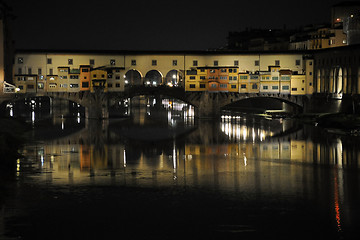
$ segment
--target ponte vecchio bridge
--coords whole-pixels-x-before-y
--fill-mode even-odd
[[[197,117],[207,117],[217,115],[221,108],[229,104],[246,98],[263,97],[275,98],[292,105],[305,108],[308,100],[316,98],[321,101],[338,100],[349,98],[357,106],[359,102],[360,84],[360,45],[310,51],[260,52],[221,52],[217,51],[193,52],[120,52],[108,51],[102,52],[46,51],[24,50],[16,52],[13,68],[13,79],[5,80],[21,90],[16,93],[4,93],[4,82],[0,82],[2,88],[1,95],[1,101],[18,98],[42,96],[67,99],[78,103],[87,109],[86,118],[99,118],[106,117],[110,99],[138,95],[159,95],[177,98],[195,106]],[[191,87],[191,81],[198,81],[201,88],[201,80],[192,80],[186,72],[206,67],[213,68],[222,66],[227,67],[232,66],[237,68],[239,72],[246,74],[268,72],[269,66],[277,66],[281,69],[287,69],[305,76],[299,83],[292,82],[288,94],[272,91],[242,92],[241,88],[246,85],[241,79],[237,79],[237,91],[222,92],[194,91]],[[92,69],[108,68],[105,76],[107,91],[93,91],[81,89],[83,81],[79,68],[84,65],[88,66]],[[145,82],[155,78],[161,81],[161,86],[144,87]],[[168,87],[167,83],[174,79],[181,87]],[[293,94],[292,90],[296,88],[302,92]],[[268,80],[270,90],[275,85]],[[141,83],[132,85],[136,80]],[[137,79],[130,75],[137,74]],[[277,80],[279,87],[282,80]]]

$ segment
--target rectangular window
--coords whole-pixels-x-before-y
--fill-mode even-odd
[[[95,60],[94,59],[90,59],[89,62],[90,65],[95,65]]]
[[[69,84],[70,88],[79,88],[79,84],[70,84],[70,86]]]
[[[252,89],[258,89],[258,87],[256,83],[252,85]]]
[[[200,84],[200,88],[206,88],[206,85],[204,84]]]
[[[293,88],[290,90],[294,91],[297,91],[297,88]]]
[[[259,66],[260,65],[260,61],[259,60],[255,60],[254,64],[255,66]]]
[[[272,77],[272,80],[279,80],[278,77]]]
[[[246,84],[241,84],[241,89],[246,89]]]
[[[120,83],[116,83],[115,87],[118,88],[120,88]]]
[[[193,61],[193,66],[198,66],[198,61],[196,60]]]
[[[295,61],[295,65],[297,66],[300,66],[301,61],[298,59]]]
[[[218,60],[215,60],[214,62],[214,66],[218,66]]]
[[[200,80],[205,80],[207,78],[204,76],[200,76]]]
[[[22,68],[18,68],[18,74],[22,74]]]
[[[280,60],[275,60],[275,66],[280,66]]]
[[[82,72],[89,72],[89,69],[88,68],[84,68],[83,67]]]
[[[108,83],[108,88],[112,88],[112,83]]]
[[[38,68],[38,75],[41,75],[42,73],[42,69],[40,68]]]
[[[52,64],[52,58],[47,58],[47,64]]]
[[[131,64],[132,66],[136,66],[136,60],[131,60]]]
[[[116,65],[116,63],[115,59],[111,59],[110,61],[110,65]]]
[[[68,65],[73,65],[73,59],[68,59]]]
[[[239,66],[239,61],[238,60],[234,60],[234,66]]]
[[[282,86],[282,90],[289,90],[290,89],[289,86]]]
[[[28,68],[28,74],[31,75],[32,73],[32,68]]]
[[[190,84],[190,86],[189,84],[190,88],[195,88],[195,84]]]
[[[49,75],[53,75],[53,69],[51,67],[49,70]]]
[[[177,66],[177,60],[173,60],[173,66]]]
[[[236,89],[236,85],[231,85],[232,90],[233,89]]]
[[[268,86],[263,86],[263,89],[266,90],[268,89]]]
[[[23,57],[18,57],[18,64],[23,64],[24,60],[23,61]]]
[[[157,66],[157,60],[152,60],[152,66]]]
[[[31,85],[27,85],[27,88],[30,89],[34,89],[34,85],[32,83]]]
[[[88,88],[89,86],[89,82],[83,82],[82,85],[83,88]]]
[[[278,86],[272,86],[273,91],[274,90],[278,90]]]

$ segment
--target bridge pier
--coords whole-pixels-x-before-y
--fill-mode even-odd
[[[102,92],[98,91],[94,92],[89,98],[87,104],[84,104],[85,108],[85,118],[90,119],[105,119],[109,118],[108,101],[107,95]]]
[[[219,94],[216,93],[202,92],[200,97],[199,106],[195,112],[195,116],[201,118],[216,118],[220,116],[220,109],[221,109],[219,101]]]

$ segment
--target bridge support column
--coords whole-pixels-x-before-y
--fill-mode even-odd
[[[86,108],[85,109],[85,117],[89,119],[107,119],[109,116],[108,104],[108,100],[106,96],[103,94],[95,93],[90,99],[90,101]]]
[[[195,112],[195,116],[201,118],[215,118],[220,116],[220,106],[218,97],[219,97],[217,93],[202,92],[200,99],[199,106],[197,110],[197,112]]]

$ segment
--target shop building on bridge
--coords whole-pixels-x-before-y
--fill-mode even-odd
[[[184,87],[186,91],[233,92],[247,93],[254,92],[264,92],[289,94],[291,89],[293,94],[312,94],[313,76],[313,69],[312,60],[307,53],[297,51],[275,52],[229,52],[209,51],[187,52],[151,52],[77,51],[54,51],[20,50],[15,53],[13,83],[20,89],[19,93],[36,92],[67,92],[90,91],[97,87],[102,87],[104,91],[114,92],[122,92],[127,85],[145,85],[151,87],[162,85]],[[303,76],[304,87],[290,87],[292,75]],[[285,80],[280,73],[285,72],[291,76]]]

